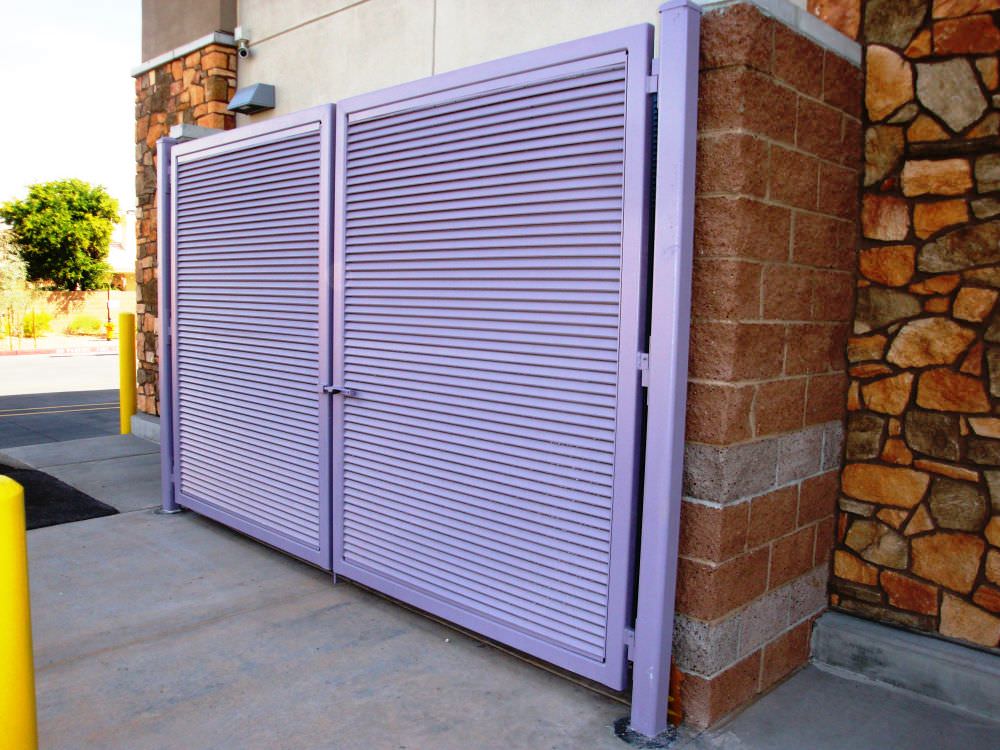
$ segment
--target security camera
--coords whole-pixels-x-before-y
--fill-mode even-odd
[[[234,34],[238,57],[244,60],[250,56],[250,44],[249,40],[245,35],[241,27],[236,27]]]

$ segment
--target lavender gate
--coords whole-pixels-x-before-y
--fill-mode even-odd
[[[162,320],[170,444],[164,452],[164,506],[190,508],[327,569],[615,689],[626,688],[630,654],[637,664],[637,728],[649,735],[663,728],[673,592],[686,343],[690,234],[690,167],[697,15],[682,3],[664,9],[663,41],[681,61],[660,79],[651,74],[652,26],[641,25],[442,75],[182,144],[163,141],[162,205],[171,206],[161,277],[171,303]],[[649,343],[652,93],[669,84],[673,101],[661,107],[657,186],[678,195],[657,208],[653,304],[663,318]],[[658,378],[648,397],[661,408],[650,420],[658,457],[641,490],[645,383],[651,355]],[[636,576],[639,523],[645,533],[641,565],[659,569],[644,582]]]

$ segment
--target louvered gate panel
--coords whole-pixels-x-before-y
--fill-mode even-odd
[[[635,451],[639,392],[637,364],[645,292],[643,262],[649,103],[645,91],[651,27],[641,26],[442,76],[338,104],[336,256],[343,329],[335,332],[335,373],[354,393],[334,406],[334,422],[343,443],[343,464],[335,468],[335,571],[618,689],[623,686],[636,463]]]
[[[326,296],[329,262],[329,217],[332,108],[323,107],[175,147],[174,186],[173,322],[175,479],[179,503],[230,525],[311,562],[329,568],[328,401],[320,389],[329,376],[329,302]]]

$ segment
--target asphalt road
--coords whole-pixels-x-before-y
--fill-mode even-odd
[[[78,354],[74,355],[33,355],[0,357],[0,448],[118,434],[117,356],[112,354]]]

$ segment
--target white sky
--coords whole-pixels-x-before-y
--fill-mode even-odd
[[[25,196],[28,184],[73,177],[105,186],[125,210],[134,207],[135,146],[134,141],[134,83],[129,70],[141,62],[141,0],[0,0],[0,202]]]

